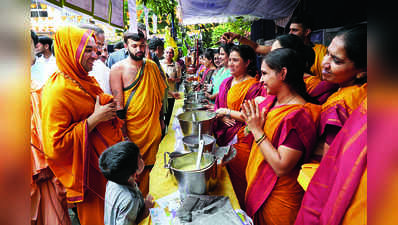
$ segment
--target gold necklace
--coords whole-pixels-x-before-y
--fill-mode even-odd
[[[245,81],[247,77],[247,75],[243,75],[243,78],[239,80],[235,79],[235,83],[239,83]]]

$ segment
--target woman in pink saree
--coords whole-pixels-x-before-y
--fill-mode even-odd
[[[235,158],[228,163],[227,166],[235,192],[236,193],[241,206],[244,206],[244,198],[246,187],[245,169],[250,152],[251,146],[253,139],[252,135],[244,135],[244,122],[240,115],[241,106],[244,100],[253,99],[260,94],[260,90],[261,84],[254,77],[257,73],[256,60],[256,56],[254,51],[251,47],[244,45],[239,46],[234,46],[231,50],[228,63],[232,76],[224,80],[220,87],[220,91],[215,103],[215,107],[218,118],[215,123],[214,133],[217,140],[217,145],[222,146],[233,145],[237,152]]]
[[[360,107],[353,112],[341,130],[332,143],[329,150],[322,160],[319,167],[311,181],[306,192],[295,224],[297,225],[328,224],[334,225],[343,224],[366,224],[367,207],[366,200],[367,195],[366,191],[367,171],[367,100],[365,99]]]
[[[361,24],[353,27],[346,28],[341,31],[334,37],[322,62],[323,68],[323,79],[332,83],[339,85],[339,90],[330,96],[322,106],[322,110],[320,124],[318,131],[321,137],[321,140],[317,148],[316,155],[320,157],[325,154],[335,137],[345,123],[348,118],[367,96],[367,31],[366,24]]]
[[[300,206],[304,191],[298,183],[297,178],[301,164],[308,161],[312,150],[316,143],[317,136],[316,127],[319,116],[320,106],[310,103],[312,99],[308,96],[303,79],[304,64],[296,51],[286,48],[280,48],[269,53],[263,61],[261,69],[262,75],[261,80],[267,89],[267,96],[264,101],[259,104],[251,101],[244,103],[242,114],[255,140],[252,146],[246,170],[247,188],[245,197],[246,211],[258,225],[266,224],[285,225],[293,224]]]

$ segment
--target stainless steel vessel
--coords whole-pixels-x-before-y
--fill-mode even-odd
[[[204,104],[196,103],[187,103],[183,105],[183,110],[186,111],[204,110],[206,109],[206,108]]]
[[[212,135],[212,130],[214,121],[216,117],[216,113],[214,112],[196,110],[194,111],[188,111],[178,115],[177,118],[178,119],[184,136],[194,135],[198,135],[199,131],[199,123],[201,127],[201,133],[203,134],[207,134]]]
[[[214,154],[208,153],[203,153],[202,161],[206,166],[198,170],[195,169],[191,170],[186,170],[180,169],[190,165],[195,165],[197,157],[198,152],[194,152],[183,154],[177,155],[170,157],[172,153],[166,152],[164,154],[164,167],[169,169],[175,181],[178,185],[178,189],[182,195],[187,194],[195,194],[202,195],[207,193],[215,187],[217,183],[217,165]],[[167,155],[169,155],[169,160],[167,164]]]
[[[185,136],[182,140],[186,151],[197,152],[199,147],[199,136],[197,135],[192,135],[188,136]],[[215,145],[216,140],[214,137],[207,134],[203,134],[205,135],[200,135],[202,136],[202,140],[204,140],[204,145],[203,152],[206,152],[213,153],[213,152]]]

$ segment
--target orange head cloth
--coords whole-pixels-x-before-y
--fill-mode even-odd
[[[88,72],[82,67],[81,62],[82,57],[87,44],[90,38],[94,38],[95,41],[95,36],[91,30],[87,30],[71,26],[68,26],[59,28],[55,35],[54,40],[54,51],[56,59],[57,66],[59,70],[70,77],[77,82],[95,99],[97,95],[101,94],[103,92],[97,83],[94,77],[88,76]]]
[[[103,93],[99,95],[99,96],[100,105],[104,105],[113,102],[113,96],[108,94]],[[123,120],[122,120],[117,117],[114,118],[116,119],[112,119],[112,125],[116,128],[122,128],[123,124],[124,124]]]

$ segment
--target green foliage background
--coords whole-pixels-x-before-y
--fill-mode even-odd
[[[174,22],[177,33],[177,43],[182,44],[183,40],[191,47],[195,45],[194,37],[189,37],[188,33],[199,30],[202,36],[202,48],[213,48],[218,46],[217,43],[224,32],[234,32],[248,37],[251,29],[251,21],[246,21],[243,17],[239,17],[234,21],[221,24],[202,24],[196,25],[191,28],[193,26],[188,26],[178,25],[178,20],[175,15]],[[165,34],[165,29],[171,29],[171,15],[175,10],[177,6],[177,0],[137,0],[137,11],[142,10],[144,5],[149,9],[148,22],[150,25],[150,34],[153,34],[152,27],[152,15],[156,14],[158,18],[158,23],[161,19],[162,22],[157,24],[157,33]],[[124,0],[125,24],[127,24],[128,17],[126,13],[128,10],[128,1]],[[143,12],[138,19],[138,22],[144,23],[145,16]],[[129,26],[125,25],[125,30],[127,30]]]

